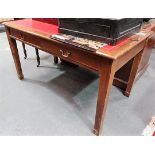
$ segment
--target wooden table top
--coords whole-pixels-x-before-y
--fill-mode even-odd
[[[19,20],[7,22],[2,23],[5,25],[5,26],[19,30],[25,32],[50,40],[54,42],[60,42],[50,38],[50,36],[54,34],[58,34],[58,26],[51,24],[49,24],[42,22],[30,19],[21,19],[23,20]],[[135,47],[142,42],[148,37],[153,34],[153,33],[150,28],[146,28],[145,31],[142,31],[134,36],[128,38],[124,40],[117,44],[118,45],[112,46],[108,45],[97,50],[94,54],[95,54],[112,59],[116,59],[123,55],[130,50]]]

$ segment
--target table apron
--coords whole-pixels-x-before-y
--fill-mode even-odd
[[[47,39],[43,38],[21,31],[11,28],[9,28],[9,36],[14,39],[20,41],[29,45],[35,47],[53,55],[56,56],[60,57],[60,58],[78,65],[82,67],[86,68],[93,71],[98,71],[100,66],[100,63],[102,59],[102,57],[98,55],[96,55],[90,51],[81,50],[78,48],[70,46],[57,42],[55,42],[52,40]]]

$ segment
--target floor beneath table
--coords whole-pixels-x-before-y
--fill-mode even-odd
[[[46,53],[40,51],[41,63],[41,67],[37,68],[36,56],[34,48],[26,46],[28,53],[28,60],[24,59],[21,43],[18,43],[23,70],[26,79],[22,81],[18,80],[10,50],[5,33],[0,33],[0,135],[82,135],[91,136],[93,135],[91,131],[93,127],[98,88],[98,77],[96,74],[81,68],[75,68],[65,65],[60,64],[56,65],[53,64],[53,57]],[[150,121],[151,118],[155,113],[155,50],[154,48],[151,58],[149,67],[143,76],[135,85],[130,98],[125,97],[118,88],[113,86],[110,97],[102,134],[107,136],[112,135],[116,136],[119,135],[140,135],[145,127]]]

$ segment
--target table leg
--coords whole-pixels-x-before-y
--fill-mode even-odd
[[[114,77],[114,73],[115,74],[113,62],[112,61],[106,64],[102,65],[101,69],[99,73],[100,76],[99,81],[99,86],[98,97],[96,110],[95,123],[93,131],[95,135],[99,135],[101,132],[101,130],[103,122],[104,117],[106,110],[109,94],[111,89]]]
[[[37,59],[37,67],[41,66],[40,65],[40,58],[38,50],[38,48],[35,48]]]
[[[26,60],[27,56],[27,52],[25,46],[25,45],[22,41],[23,50],[25,57],[24,57]]]
[[[19,56],[17,47],[16,40],[12,38],[10,38],[8,30],[6,29],[8,39],[11,50],[15,65],[18,77],[20,80],[24,79],[24,74],[23,76],[21,65]]]
[[[124,92],[124,95],[128,97],[129,97],[134,83],[138,70],[139,65],[143,52],[143,50],[137,54],[134,58],[132,64],[132,65],[130,73],[129,78],[126,89]]]
[[[57,64],[58,64],[58,57],[54,56],[54,63]]]

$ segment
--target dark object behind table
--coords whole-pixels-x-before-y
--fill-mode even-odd
[[[150,19],[151,21],[151,18],[143,18],[144,23],[145,22],[149,22]]]
[[[101,41],[112,45],[116,44],[117,42],[128,36],[133,34],[134,33],[139,31],[141,27],[143,20],[142,18],[130,18],[114,19],[94,18],[60,18],[59,21],[59,32],[62,33],[71,35],[75,36],[89,39],[97,41]]]

